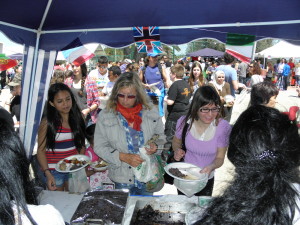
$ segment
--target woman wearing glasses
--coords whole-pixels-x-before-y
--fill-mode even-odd
[[[179,162],[183,157],[185,162],[194,164],[202,168],[201,173],[207,173],[209,176],[209,180],[205,188],[201,191],[195,194],[197,196],[203,195],[208,196],[212,195],[214,180],[214,170],[222,166],[224,161],[225,156],[228,145],[228,141],[231,127],[227,121],[221,118],[221,110],[222,106],[220,98],[218,94],[214,88],[210,86],[201,86],[196,92],[188,112],[186,116],[180,118],[177,123],[176,132],[173,139],[172,146],[174,153],[174,159]],[[184,126],[188,126],[188,127],[185,137],[182,137],[182,133]],[[185,138],[185,143],[186,151],[182,150],[182,138]]]
[[[141,82],[136,74],[129,72],[125,72],[119,77],[114,86],[110,97],[107,103],[106,108],[101,111],[97,120],[94,138],[95,145],[94,149],[96,153],[108,163],[109,177],[115,184],[115,189],[120,189],[125,188],[130,190],[130,194],[137,195],[149,195],[153,194],[146,191],[146,184],[141,182],[136,179],[133,173],[133,168],[139,166],[143,161],[139,154],[139,148],[144,146],[149,139],[155,134],[159,134],[159,140],[155,143],[165,144],[164,126],[156,108],[149,104],[149,99],[145,92]],[[157,144],[153,143],[146,149],[148,155],[155,154],[157,150]]]

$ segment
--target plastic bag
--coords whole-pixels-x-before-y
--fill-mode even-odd
[[[163,188],[164,184],[164,177],[165,171],[163,167],[162,162],[161,156],[157,155],[151,155],[154,159],[152,164],[151,165],[152,170],[155,175],[153,179],[152,179],[146,183],[146,190],[149,192],[155,192],[159,191]]]
[[[81,169],[75,172],[69,173],[69,178],[68,182],[69,192],[74,193],[79,193],[86,192],[90,190],[90,185],[89,185],[85,170],[86,169]]]
[[[138,166],[133,169],[133,174],[134,172],[135,177],[138,181],[146,183],[155,177],[155,174],[152,168],[152,163],[155,163],[155,157],[154,159],[153,155],[148,155],[146,152],[145,148],[139,148],[141,158],[145,161]]]

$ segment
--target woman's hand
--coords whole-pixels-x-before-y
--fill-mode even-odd
[[[133,167],[137,167],[138,166],[144,161],[138,154],[124,153],[121,152],[119,157],[121,161],[122,161],[128,164]]]
[[[90,108],[85,108],[87,109],[84,109],[81,111],[84,117],[85,118],[88,114],[89,113],[91,112]]]
[[[151,143],[149,144],[150,148],[146,148],[145,146],[145,149],[148,155],[151,155],[157,152],[157,145],[155,143]]]
[[[185,155],[185,151],[182,150],[182,149],[178,149],[174,151],[174,158],[176,161],[180,161]]]
[[[200,172],[200,173],[204,173],[208,174],[209,177],[210,173],[216,168],[211,164],[203,168]]]
[[[49,170],[46,174],[47,182],[47,188],[52,191],[58,190],[57,189],[55,180],[53,176],[50,172]]]

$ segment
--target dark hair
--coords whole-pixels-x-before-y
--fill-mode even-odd
[[[119,66],[112,66],[107,70],[112,71],[113,75],[118,75],[118,76],[121,74],[121,70]]]
[[[108,62],[108,60],[106,56],[100,56],[98,60],[98,63],[101,64],[107,64]]]
[[[203,215],[202,219],[196,223],[203,225],[226,224],[246,224],[283,225],[292,224],[295,213],[297,198],[299,201],[299,196],[291,183],[299,183],[299,173],[298,168],[300,164],[300,140],[297,125],[289,120],[287,116],[281,113],[276,109],[259,105],[255,105],[250,107],[242,113],[233,127],[229,140],[228,157],[235,167],[236,174],[232,183],[225,191],[223,195],[214,199]]]
[[[22,143],[17,133],[14,131],[12,126],[4,119],[0,119],[0,155],[1,153],[0,162],[0,194],[1,198],[0,209],[0,224],[11,225],[18,224],[15,218],[21,221],[21,212],[23,211],[33,225],[37,225],[37,224],[32,217],[28,209],[27,204],[37,204],[37,201],[33,184],[30,182],[29,169],[30,164],[28,160]],[[14,213],[12,207],[12,200],[18,210],[18,217],[14,217]]]
[[[221,107],[221,113],[222,109],[222,106],[219,94],[216,92],[215,88],[214,88],[210,86],[202,86],[197,89],[197,90],[194,95],[187,114],[184,120],[182,121],[181,126],[183,127],[187,122],[187,121],[191,119],[191,124],[190,122],[189,129],[190,129],[194,121],[199,119],[198,116],[198,112],[201,107],[210,104],[214,104],[217,106]],[[217,117],[216,118],[217,125],[219,121],[218,121],[221,116],[220,112]]]
[[[90,144],[93,143],[94,137],[94,135],[96,124],[92,124],[86,128],[86,137],[88,141]]]
[[[231,55],[226,52],[225,51],[223,58],[224,56],[224,60],[225,64],[229,64],[233,62],[234,62],[235,58]]]
[[[62,120],[61,116],[57,110],[49,103],[54,101],[54,98],[58,92],[62,91],[66,91],[70,94],[72,101],[72,107],[69,113],[69,124],[73,134],[74,142],[78,152],[80,152],[81,148],[85,146],[85,123],[83,117],[79,108],[75,100],[74,96],[72,92],[68,86],[62,83],[56,83],[51,85],[48,91],[47,112],[47,126],[46,145],[47,149],[52,149],[53,152],[55,148],[55,144],[56,134],[60,131],[62,124]]]
[[[279,93],[279,91],[275,84],[274,84],[269,81],[265,81],[260,83],[259,83],[252,86],[251,93],[250,105],[265,105],[269,103],[271,97],[273,96],[277,96]]]
[[[50,82],[50,84],[57,83],[63,83],[65,79],[65,73],[64,71],[60,69],[56,69],[55,71],[54,69],[54,72]]]

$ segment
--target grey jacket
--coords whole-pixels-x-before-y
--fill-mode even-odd
[[[118,115],[105,109],[99,113],[97,120],[94,137],[94,149],[95,153],[99,155],[103,159],[109,163],[108,169],[109,171],[109,177],[112,181],[120,183],[133,184],[134,182],[134,177],[132,167],[128,164],[119,160],[119,152],[129,153],[127,144],[126,139],[126,133],[122,123],[119,118]],[[155,134],[158,134],[160,137],[157,142],[160,146],[165,143],[164,126],[158,112],[157,108],[155,106],[150,110],[142,110],[142,121],[141,128],[143,131],[145,143]]]

